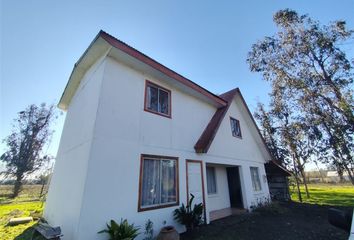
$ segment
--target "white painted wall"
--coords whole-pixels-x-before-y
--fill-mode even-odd
[[[161,79],[155,79],[107,57],[102,65],[94,67],[95,71],[87,73],[69,108],[54,173],[45,214],[51,224],[62,226],[65,235],[63,239],[86,240],[105,239],[105,235],[98,235],[97,232],[105,228],[105,223],[112,219],[119,221],[122,217],[142,228],[149,218],[153,221],[156,234],[164,224],[176,226],[179,231],[184,231],[183,227],[174,222],[172,212],[177,207],[172,207],[142,212],[138,212],[138,195],[140,160],[140,154],[164,155],[178,157],[179,169],[179,193],[180,203],[185,203],[187,198],[186,189],[186,159],[202,160],[204,176],[205,176],[205,162],[241,166],[241,180],[245,204],[249,207],[256,196],[252,191],[249,165],[257,165],[264,172],[264,161],[244,123],[243,114],[238,107],[238,102],[233,103],[228,112],[240,120],[244,138],[241,140],[232,138],[228,114],[222,123],[208,154],[196,154],[193,147],[216,110],[214,107],[167,84]],[[172,91],[172,118],[167,118],[144,111],[144,101],[145,79],[156,83]],[[206,208],[207,212],[220,207],[229,206],[226,170],[221,167],[217,172],[220,197],[217,201],[207,198]],[[264,192],[256,194],[262,196],[267,194],[266,183],[262,183]],[[207,189],[206,176],[204,178],[205,191]],[[138,239],[142,239],[144,235],[140,235]]]
[[[97,108],[104,67],[104,61],[101,59],[86,73],[68,109],[56,161],[53,176],[51,180],[44,216],[51,225],[60,226],[65,234],[65,239],[78,239],[76,234],[80,219],[80,212],[82,205],[82,197],[85,185],[87,165],[90,154]]]
[[[267,182],[264,181],[265,171],[264,164],[266,160],[261,151],[257,142],[258,140],[255,135],[254,131],[251,131],[252,124],[239,96],[237,96],[232,103],[221,124],[218,131],[205,159],[207,162],[211,162],[223,164],[237,165],[240,166],[241,182],[243,198],[243,202],[246,208],[249,208],[259,201],[263,201],[269,198],[269,191]],[[262,190],[258,192],[253,192],[250,170],[250,166],[259,168],[259,173],[262,186]],[[242,134],[242,138],[233,137],[232,135],[230,123],[230,117],[237,118],[240,122],[241,130]]]
[[[215,168],[216,181],[217,185],[217,193],[215,194],[208,194],[207,191],[207,187],[206,189],[206,193],[208,201],[207,203],[208,205],[208,211],[212,211],[227,208],[231,207],[230,206],[230,201],[228,185],[227,174],[226,167],[214,165],[209,165]]]

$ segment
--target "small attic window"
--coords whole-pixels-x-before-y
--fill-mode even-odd
[[[150,112],[167,117],[171,118],[171,91],[155,84],[147,80],[146,79],[145,96],[145,103],[144,110]]]
[[[234,118],[230,117],[230,122],[231,126],[232,136],[240,138],[242,138],[241,127],[240,129],[240,124],[239,120],[238,120]]]

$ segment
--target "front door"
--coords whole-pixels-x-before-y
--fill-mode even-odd
[[[229,192],[231,207],[236,208],[243,208],[242,193],[241,185],[240,180],[239,167],[228,167],[227,170],[227,176],[228,180]]]
[[[189,202],[190,196],[191,198],[190,194],[193,194],[195,198],[194,199],[192,205],[196,204],[201,203],[205,206],[204,185],[203,180],[203,176],[202,161],[192,160],[187,160],[186,162],[186,166],[187,174],[186,172],[187,180],[187,202]],[[205,212],[204,210],[204,214],[205,216]]]

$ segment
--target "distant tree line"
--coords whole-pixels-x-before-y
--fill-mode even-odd
[[[348,30],[345,21],[336,21],[328,25],[323,25],[306,15],[300,15],[292,10],[287,9],[276,12],[273,19],[279,31],[273,36],[267,37],[253,45],[247,60],[251,71],[261,73],[264,79],[271,84],[270,102],[269,107],[259,103],[254,115],[258,122],[265,140],[274,157],[277,161],[286,165],[293,173],[297,183],[304,183],[308,197],[307,183],[305,175],[305,165],[310,162],[323,163],[335,168],[340,176],[345,172],[347,172],[354,186],[354,123],[353,74],[354,61],[350,60],[342,48],[352,38],[353,30]]]

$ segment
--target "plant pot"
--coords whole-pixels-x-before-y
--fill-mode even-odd
[[[174,227],[172,226],[166,226],[161,229],[160,232],[157,237],[157,240],[179,240],[180,238],[178,233]]]

